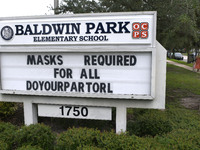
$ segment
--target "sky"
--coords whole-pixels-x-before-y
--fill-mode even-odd
[[[53,11],[50,11],[50,7],[54,5],[54,0],[0,0],[0,17],[5,17],[22,16],[26,16],[43,15],[48,15],[53,14]]]

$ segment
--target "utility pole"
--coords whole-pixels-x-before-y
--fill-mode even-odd
[[[59,4],[59,0],[54,0],[54,12],[55,16],[57,13],[57,9]]]

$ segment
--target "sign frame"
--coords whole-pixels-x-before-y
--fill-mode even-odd
[[[72,52],[76,53],[81,52],[90,52],[94,53],[103,52],[110,52],[117,53],[122,51],[125,52],[152,52],[151,84],[151,88],[150,95],[115,95],[109,94],[105,95],[99,94],[89,94],[69,93],[65,94],[52,92],[44,92],[26,91],[4,90],[0,89],[0,93],[5,94],[9,94],[30,95],[53,96],[79,97],[97,98],[101,98],[134,99],[140,99],[153,100],[155,96],[155,74],[156,50],[155,46],[156,40],[156,19],[157,13],[153,11],[151,12],[139,12],[109,13],[105,13],[83,14],[70,15],[48,16],[26,17],[19,17],[15,18],[11,17],[5,18],[0,18],[0,23],[6,21],[15,22],[26,21],[28,20],[32,22],[35,20],[44,20],[59,19],[71,19],[71,18],[75,19],[84,20],[87,18],[91,18],[92,21],[98,18],[114,17],[118,16],[120,17],[129,16],[127,17],[134,16],[152,16],[152,21],[153,19],[152,26],[152,44],[141,43],[143,44],[136,43],[130,44],[125,43],[121,44],[120,43],[110,44],[98,44],[94,43],[88,44],[77,44],[79,45],[74,44],[52,45],[38,44],[34,45],[30,44],[18,45],[12,44],[10,45],[6,44],[0,45],[0,53],[9,52],[21,52],[19,53],[28,52],[32,53],[42,52],[46,53],[51,52],[58,52]]]
[[[166,51],[159,42],[156,41],[156,20],[157,12],[126,12],[124,13],[112,13],[90,14],[65,15],[51,16],[44,16],[22,17],[18,17],[0,18],[0,23],[7,20],[11,21],[18,20],[45,19],[60,18],[73,18],[71,17],[79,18],[84,16],[89,17],[115,16],[117,15],[121,16],[132,15],[152,15],[154,24],[153,28],[152,43],[150,44],[142,44],[138,43],[130,44],[121,44],[117,43],[113,44],[89,44],[87,45],[83,44],[77,45],[73,44],[67,45],[28,45],[26,44],[22,45],[18,45],[0,44],[0,53],[34,53],[41,52],[48,53],[55,52],[63,52],[67,53],[71,52],[75,53],[84,52],[98,53],[99,52],[110,52],[115,53],[122,52],[141,52],[145,53],[150,51],[152,55],[151,82],[151,96],[137,95],[131,95],[115,96],[111,95],[107,96],[103,95],[95,94],[92,97],[91,94],[77,94],[79,95],[73,94],[63,95],[59,93],[59,95],[55,95],[55,93],[37,92],[21,91],[5,90],[0,90],[0,97],[0,101],[13,102],[23,102],[24,106],[24,119],[26,125],[34,124],[38,122],[37,117],[37,105],[41,104],[48,105],[65,105],[82,106],[101,107],[105,107],[109,108],[114,107],[116,108],[116,132],[118,133],[126,131],[126,121],[127,123],[126,110],[128,108],[137,108],[160,109],[165,109],[166,68]],[[0,89],[1,89],[1,82],[0,84]]]

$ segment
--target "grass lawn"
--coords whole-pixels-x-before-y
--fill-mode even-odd
[[[182,96],[184,96],[192,94],[200,95],[200,75],[194,72],[192,72],[182,68],[174,66],[175,65],[168,65],[167,72],[167,80],[166,84],[167,86],[167,91],[166,95],[169,96],[174,95],[176,98],[176,91],[179,90]]]
[[[186,129],[191,129],[193,128],[194,130],[199,129],[200,125],[200,114],[198,111],[187,109],[180,105],[180,101],[182,98],[189,97],[193,97],[198,99],[200,94],[200,74],[195,73],[173,65],[168,65],[167,70],[167,76],[166,87],[167,85],[166,92],[166,111],[173,112],[173,113],[172,117],[170,114],[171,119],[173,120],[176,116],[178,120],[182,118],[183,124],[177,122],[176,127],[177,128]],[[196,123],[196,127],[192,126]],[[200,129],[196,131],[200,133]],[[183,127],[185,124],[185,128]]]

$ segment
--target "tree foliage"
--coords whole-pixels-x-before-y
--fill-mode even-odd
[[[200,33],[199,31],[200,27],[200,0],[163,0],[165,1],[157,0],[101,0],[97,1],[93,0],[63,0],[59,10],[60,13],[84,13],[107,12],[116,12],[139,11],[157,11],[157,40],[164,46],[168,49],[185,49],[189,52],[190,49],[195,48],[200,48],[200,39],[199,41]]]
[[[94,0],[90,1],[91,0],[63,0],[59,8],[58,9],[58,13],[87,13],[96,12],[100,12],[100,7],[98,3]]]

